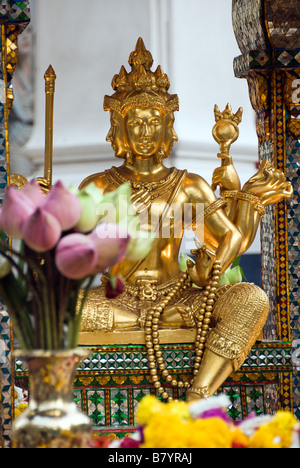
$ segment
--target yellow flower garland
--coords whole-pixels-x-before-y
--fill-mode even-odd
[[[167,403],[163,403],[153,396],[145,396],[140,403],[137,413],[138,422],[143,428],[144,442],[139,446],[143,448],[233,448],[237,447],[250,448],[287,448],[291,446],[294,432],[299,430],[299,422],[290,412],[279,411],[275,416],[265,423],[258,417],[254,419],[254,428],[249,436],[243,429],[243,423],[240,427],[219,417],[201,418],[201,414],[196,418],[191,416],[189,403],[174,401]]]

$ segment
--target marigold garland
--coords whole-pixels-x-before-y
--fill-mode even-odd
[[[273,416],[269,415],[259,416],[251,415],[245,420],[240,423],[233,422],[229,417],[227,411],[231,403],[227,396],[221,395],[191,403],[179,401],[172,401],[165,404],[154,396],[149,395],[142,398],[137,411],[137,416],[140,426],[138,432],[131,436],[111,443],[110,448],[227,448],[281,448],[300,447],[300,423],[291,412],[279,411]]]

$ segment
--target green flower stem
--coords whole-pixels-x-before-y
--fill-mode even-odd
[[[72,319],[68,321],[68,328],[67,341],[67,345],[66,345],[68,349],[73,349],[73,345],[74,329],[74,322]],[[75,349],[75,346],[74,347]]]
[[[81,300],[80,307],[78,312],[74,318],[74,327],[72,339],[71,346],[75,348],[77,346],[78,342],[78,338],[79,336],[82,317],[84,306],[87,298],[92,286],[95,276],[93,276],[89,278],[87,285],[84,291],[83,296]]]
[[[35,323],[35,347],[38,349],[44,349],[46,345],[45,342],[45,333],[43,321],[44,314],[43,313],[43,300],[37,292],[35,299],[32,303],[33,312]],[[31,278],[32,284],[36,284],[35,274],[30,268],[28,272]]]
[[[44,327],[45,337],[45,349],[48,350],[53,350],[52,331],[51,313],[49,305],[48,289],[47,285],[42,285],[43,305],[43,321],[42,326]]]
[[[56,287],[55,281],[53,263],[53,258],[50,252],[45,252],[44,256],[45,258],[45,262],[46,276],[48,285],[47,289],[48,293],[48,300],[50,320],[52,332],[52,343],[53,349],[59,349],[58,334],[59,336],[58,328],[57,313],[55,297],[55,285]]]
[[[5,277],[0,280],[0,295],[3,301],[6,305],[11,316],[16,335],[19,341],[22,348],[26,350],[33,349],[34,343],[34,333],[30,319],[27,313],[23,311],[24,305],[23,298],[20,298],[18,294],[18,284],[13,274],[11,273]]]
[[[65,318],[65,313],[67,309],[69,299],[71,283],[72,281],[62,275],[60,275],[59,282],[59,288],[57,297],[58,319],[58,341],[62,349],[63,345],[63,330]]]
[[[27,247],[28,252],[29,250],[29,255],[23,254],[17,251],[12,248],[7,246],[4,242],[0,240],[0,253],[4,256],[11,261],[12,259],[11,255],[15,255],[20,260],[24,263],[26,263],[30,268],[41,276],[44,276],[39,263],[39,259],[37,257],[37,262],[36,262],[30,257],[33,255],[37,256],[37,253],[33,251]],[[23,272],[23,271],[20,267],[16,262],[14,262],[16,267],[17,267],[20,274],[26,279],[26,277]],[[26,245],[24,245],[25,249]],[[44,280],[46,281],[45,277]]]
[[[43,307],[44,297],[39,295],[39,291],[43,290],[43,285],[41,288],[40,284],[47,285],[46,279],[38,263],[34,261],[27,255],[23,255],[11,248],[9,250],[9,254],[2,250],[7,249],[7,245],[0,241],[0,254],[4,256],[12,265],[18,273],[21,280],[23,280],[27,287],[29,292],[31,292],[35,301],[37,305],[37,310],[39,311],[40,325],[38,330],[34,330],[37,334],[39,329],[39,337],[40,345],[42,348],[46,348],[45,333],[43,321]],[[31,272],[31,275],[26,275],[23,270],[17,262],[11,257],[11,253],[29,266],[28,270]],[[14,298],[15,293],[13,293]]]
[[[19,274],[26,282],[28,289],[33,295],[32,301],[34,301],[36,305],[36,310],[38,314],[38,323],[35,324],[35,330],[36,340],[40,342],[41,349],[53,349],[51,331],[51,325],[48,294],[48,281],[41,267],[41,260],[38,253],[30,249],[24,244],[25,255],[21,255],[17,252],[11,249],[12,253],[17,256],[23,261],[27,263],[28,269],[31,273],[31,283],[28,279],[18,267]]]
[[[6,258],[12,265],[17,271],[20,276],[27,286],[29,291],[36,297],[37,296],[37,292],[33,284],[28,278],[15,260],[9,254],[2,251],[0,251],[0,254]]]

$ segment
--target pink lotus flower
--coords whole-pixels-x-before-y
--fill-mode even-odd
[[[124,259],[130,238],[129,234],[117,225],[110,223],[100,223],[88,237],[91,239],[96,247],[98,254],[98,261],[95,270],[95,274],[104,271],[108,268],[120,262]]]
[[[55,259],[56,265],[61,274],[71,279],[81,279],[91,274],[96,265],[98,257],[96,248],[92,240],[86,235],[79,233],[74,233],[63,237],[57,245]]]
[[[68,230],[74,227],[79,220],[81,215],[81,206],[80,202],[76,196],[69,190],[68,190],[59,180],[50,190],[46,198],[45,204],[43,205],[43,209],[55,216],[59,222],[63,231]]]
[[[31,216],[35,209],[35,206],[25,194],[11,186],[7,186],[5,196],[2,205],[0,218],[0,222],[1,226],[6,233],[11,236],[17,239],[22,239],[22,227],[25,221]]]
[[[32,203],[35,207],[42,207],[42,206],[45,202],[46,198],[43,193],[40,186],[37,181],[34,178],[33,180],[26,184],[20,191],[30,199]]]
[[[54,216],[40,208],[37,208],[31,216],[27,218],[23,225],[22,229],[22,233],[24,241],[31,249],[37,252],[44,252],[51,249],[55,246],[59,239],[61,235],[61,229],[60,225],[58,221]]]

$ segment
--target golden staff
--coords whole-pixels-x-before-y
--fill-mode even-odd
[[[54,105],[54,101],[55,85],[56,75],[51,65],[50,65],[47,70],[44,76],[45,82],[46,103],[45,120],[45,145],[44,174],[44,178],[40,177],[36,179],[44,192],[48,192],[52,184],[52,172],[53,150],[53,123]]]
[[[54,103],[55,83],[56,75],[51,65],[50,64],[44,76],[45,82],[46,103],[45,118],[45,145],[44,168],[44,177],[35,178],[40,185],[43,192],[47,194],[52,184],[52,171],[53,149],[53,125]],[[20,189],[28,182],[26,178],[19,174],[11,174],[8,182]]]

